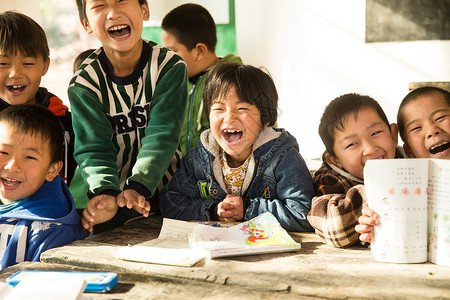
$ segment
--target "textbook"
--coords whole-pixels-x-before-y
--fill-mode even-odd
[[[380,225],[374,227],[374,237],[371,243],[371,249],[374,260],[382,262],[405,263],[419,263],[429,261],[438,265],[450,266],[450,160],[428,159],[385,159],[367,161],[364,170],[364,182],[368,206],[376,212],[379,216]]]
[[[191,247],[204,253],[207,258],[212,258],[234,256],[258,254],[281,252],[294,251],[300,250],[301,245],[293,240],[289,234],[283,229],[276,218],[271,213],[266,212],[248,221],[229,227],[216,227],[200,224],[194,226],[189,236],[189,240]]]

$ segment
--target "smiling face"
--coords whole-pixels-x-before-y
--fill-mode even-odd
[[[24,133],[14,130],[8,122],[2,121],[0,124],[0,199],[3,204],[6,204],[29,197],[39,189],[45,180],[51,181],[56,177],[62,166],[62,161],[51,163],[50,149],[48,141],[43,140],[39,134],[32,135],[28,133]]]
[[[149,19],[149,10],[148,3],[141,5],[138,0],[86,0],[86,14],[87,20],[82,20],[82,24],[88,33],[92,33],[100,40],[109,59],[114,52],[125,53],[131,52],[139,58],[142,45],[141,40],[141,36],[143,28],[143,21]]]
[[[438,92],[433,92],[419,96],[403,108],[403,113],[405,128],[405,150],[408,155],[418,158],[429,158],[450,159],[450,106],[447,102],[442,94]]]
[[[215,99],[212,104],[209,117],[210,119],[210,127],[215,139],[226,154],[228,163],[232,167],[237,167],[243,164],[252,152],[253,145],[263,127],[261,123],[260,112],[256,106],[240,100],[237,95],[235,89],[231,87],[226,96],[219,99]]]
[[[13,105],[29,103],[35,103],[35,96],[38,90],[41,81],[41,77],[47,72],[49,65],[49,60],[44,61],[43,57],[26,57],[17,51],[15,55],[0,53],[0,98],[7,102],[8,104]]]
[[[374,159],[389,159],[395,157],[395,148],[397,144],[397,127],[391,124],[391,131],[387,124],[381,119],[374,109],[364,108],[357,113],[356,119],[353,114],[349,115],[343,124],[343,131],[336,130],[335,137],[334,147],[335,156],[325,155],[326,159],[337,166],[362,179],[364,166],[367,160]]]

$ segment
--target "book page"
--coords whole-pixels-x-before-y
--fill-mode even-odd
[[[117,252],[115,257],[120,259],[139,262],[183,266],[192,266],[196,263],[204,258],[203,254],[192,249],[189,244],[188,236],[192,229],[197,223],[164,218],[160,234],[157,239],[156,239],[133,246],[129,247],[121,247]]]
[[[278,221],[272,214],[267,212],[260,215],[253,219],[228,228],[218,227],[213,227],[199,224],[193,228],[190,241],[192,247],[205,250],[212,257],[240,255],[270,252],[277,252],[298,250],[302,247],[291,238],[289,234],[281,227]]]
[[[366,162],[364,173],[364,183],[368,204],[379,216],[380,225],[374,227],[374,237],[371,242],[372,255],[376,261],[399,263],[412,263],[425,262],[427,258],[427,196],[428,174],[428,159],[384,159],[382,160],[370,160]]]
[[[429,240],[428,251],[429,249],[428,260],[434,263],[447,266],[450,266],[450,160],[443,160],[431,159],[429,166],[429,178],[428,221],[428,236]]]

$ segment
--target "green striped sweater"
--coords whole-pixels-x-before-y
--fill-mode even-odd
[[[173,158],[177,147],[184,118],[187,99],[187,70],[185,64],[178,55],[153,42],[143,40],[144,45],[139,63],[131,75],[124,77],[114,76],[102,47],[98,49],[87,58],[74,75],[70,83],[68,92],[72,113],[73,127],[75,134],[75,143],[74,156],[79,166],[79,170],[83,179],[89,185],[89,194],[93,196],[105,193],[117,195],[124,189],[132,188],[148,198],[153,194],[156,188],[169,180],[176,168]]]

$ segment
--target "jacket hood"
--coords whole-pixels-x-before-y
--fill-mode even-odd
[[[76,225],[80,224],[80,218],[76,212],[73,199],[66,184],[59,175],[50,182],[46,181],[37,192],[30,196],[26,202],[21,206],[16,207],[7,212],[2,215],[3,218],[15,218],[36,221],[43,221],[60,223],[70,225]]]

